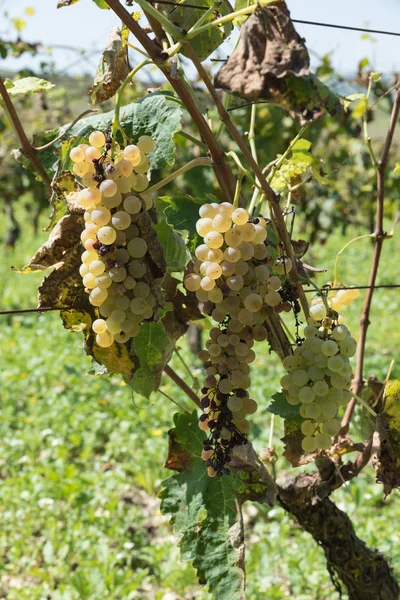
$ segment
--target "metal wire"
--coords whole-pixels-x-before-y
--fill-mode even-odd
[[[328,286],[321,288],[321,291],[332,292],[330,291],[348,290],[361,289],[359,290],[370,289],[395,289],[400,288],[400,284],[383,284],[381,285],[376,285],[372,286],[364,285],[359,285],[336,287],[330,287]],[[47,307],[24,309],[16,309],[12,310],[0,311],[0,316],[5,315],[27,313],[36,313],[52,311],[67,310],[73,310],[74,307],[65,306],[63,307]],[[314,287],[310,289],[304,289],[304,293],[310,293],[319,294]]]
[[[384,35],[399,36],[400,38],[400,33],[396,32],[381,30],[377,30],[344,25],[340,25],[328,23],[323,23],[296,19],[292,19],[292,22],[296,23],[316,26],[332,28],[369,33],[380,34]]]

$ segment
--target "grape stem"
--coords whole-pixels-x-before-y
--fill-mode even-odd
[[[197,395],[179,375],[168,365],[164,366],[164,371],[166,374],[197,406],[197,407],[201,408],[201,404],[199,399]]]
[[[0,77],[0,95],[3,101],[2,103],[11,123],[13,128],[21,143],[22,153],[32,164],[42,179],[46,187],[51,191],[51,180],[47,173],[38,156],[37,151],[29,141],[24,129],[13,104],[1,76]]]
[[[344,245],[341,249],[337,254],[334,265],[334,272],[333,270],[334,280],[333,287],[336,287],[339,281],[338,276],[338,270],[339,260],[343,252],[352,244],[357,241],[361,239],[370,238],[374,236],[374,234],[363,234],[365,235],[358,236],[352,239]]]
[[[385,187],[385,178],[389,154],[392,144],[395,130],[400,111],[400,77],[396,86],[397,91],[393,105],[388,128],[382,151],[377,164],[377,193],[375,223],[374,242],[374,249],[368,282],[369,289],[367,291],[360,320],[359,336],[358,341],[356,365],[352,388],[353,395],[359,396],[363,385],[363,374],[367,332],[370,322],[370,312],[383,244],[386,236],[383,226],[384,209]],[[342,422],[342,430],[347,433],[356,402],[354,397],[349,403],[346,409]]]
[[[71,130],[74,125],[78,122],[85,116],[88,114],[93,113],[97,113],[99,109],[88,109],[82,113],[68,125],[64,131],[50,142],[42,146],[38,147],[35,148],[36,151],[40,151],[48,148],[55,144],[56,142],[60,140]]]
[[[165,397],[169,400],[184,412],[186,412],[190,414],[190,410],[176,401],[172,398],[160,388],[159,389],[158,391]]]
[[[120,112],[123,95],[125,89],[139,70],[140,70],[145,66],[152,63],[152,59],[146,59],[133,68],[121,85],[116,95],[116,101],[113,120],[112,123],[112,139],[111,154],[111,158],[114,158],[115,151],[116,137],[116,133],[119,131],[122,135],[124,139],[124,142],[126,142],[126,137],[122,127],[120,123]]]
[[[190,368],[182,356],[180,352],[176,346],[175,346],[174,350],[181,362],[187,372],[191,378],[195,386],[198,391],[200,390],[200,386],[198,380],[193,374]]]
[[[145,194],[150,194],[160,189],[165,186],[172,181],[177,177],[194,168],[200,166],[207,166],[212,167],[213,165],[212,160],[207,157],[199,157],[189,162],[185,165],[151,187],[146,190]]]

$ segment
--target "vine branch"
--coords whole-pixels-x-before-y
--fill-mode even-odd
[[[5,109],[9,117],[13,127],[21,143],[22,152],[32,164],[42,179],[47,188],[51,191],[51,181],[47,173],[38,157],[36,150],[29,141],[21,122],[2,79],[0,75],[0,95],[3,101]]]
[[[374,249],[368,282],[368,287],[360,320],[359,337],[358,343],[356,365],[352,388],[354,394],[359,395],[363,384],[363,373],[367,333],[370,322],[370,312],[383,243],[386,237],[383,227],[385,186],[385,178],[389,153],[392,143],[395,129],[398,119],[400,111],[400,77],[395,87],[397,91],[395,98],[388,128],[381,155],[377,163],[377,200],[375,221],[374,242]],[[353,398],[347,406],[342,422],[342,427],[345,432],[348,428],[357,401]]]

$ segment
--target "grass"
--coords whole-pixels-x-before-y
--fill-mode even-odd
[[[56,313],[1,316],[0,337],[2,364],[0,375],[1,418],[0,423],[0,516],[2,523],[0,535],[0,597],[9,600],[86,600],[123,599],[182,600],[192,598],[210,600],[206,590],[198,585],[192,566],[179,561],[178,546],[166,519],[160,515],[157,498],[162,479],[171,475],[163,466],[167,450],[167,435],[176,407],[159,393],[149,401],[135,396],[119,377],[88,376],[91,363],[83,350],[80,335],[65,332]],[[295,598],[299,600],[334,600],[338,597],[327,574],[323,552],[278,505],[272,509],[255,504],[246,506],[248,600]],[[400,575],[400,503],[395,492],[384,502],[381,486],[375,485],[373,471],[368,467],[358,479],[333,494],[333,499],[352,517],[358,535],[368,544],[386,553],[396,572]],[[378,290],[372,314],[365,373],[385,377],[392,356],[396,361],[392,376],[399,376],[400,301],[396,290]],[[5,255],[0,265],[3,292],[0,309],[34,307],[40,275],[13,274],[8,267],[23,265],[46,235],[34,240],[28,225],[16,250]],[[277,359],[261,351],[252,375],[254,395],[261,407],[253,419],[251,435],[257,449],[267,446],[271,419],[266,409],[282,373]],[[369,240],[361,240],[348,249],[341,259],[340,272],[344,284],[366,283],[372,249]],[[331,278],[335,256],[345,240],[333,234],[325,246],[315,249],[309,262],[329,270],[317,280],[321,285]],[[398,283],[398,269],[393,257],[398,255],[400,242],[395,238],[385,243],[379,282]],[[356,332],[363,295],[346,312],[346,323]],[[190,405],[177,388],[166,380],[162,388],[182,404]],[[279,454],[282,450],[282,423],[277,418],[274,437]],[[194,373],[200,375],[199,365],[183,346],[182,350]],[[356,434],[368,425],[366,416],[358,410]],[[295,474],[283,458],[278,460],[280,474]],[[181,363],[174,358],[174,367],[187,379]]]

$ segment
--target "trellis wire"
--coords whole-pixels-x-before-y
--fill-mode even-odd
[[[28,313],[36,313],[53,311],[66,310],[72,310],[76,307],[70,306],[65,306],[63,307],[43,307],[24,309],[16,309],[10,310],[0,311],[0,315],[8,315]],[[343,290],[350,290],[359,289],[361,290],[374,288],[375,289],[393,289],[400,288],[400,284],[384,284],[380,285],[371,286],[365,285],[359,285],[336,287],[325,287],[321,288],[321,292],[327,292]],[[304,289],[304,293],[311,293],[318,294],[314,287],[311,289]]]

